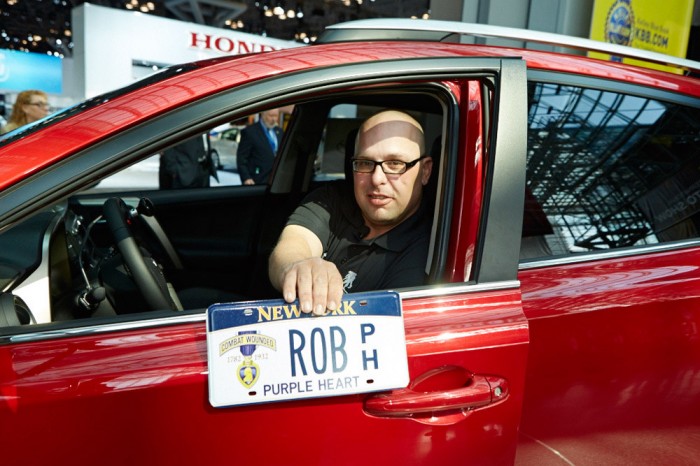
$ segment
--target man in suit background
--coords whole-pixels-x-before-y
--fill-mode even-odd
[[[207,133],[197,136],[167,149],[161,154],[159,172],[159,184],[161,189],[193,188],[210,187],[210,176],[217,177],[216,167],[213,166],[211,158],[211,148]]]
[[[237,164],[240,177],[244,185],[265,184],[269,178],[273,165],[277,149],[281,140],[282,131],[279,125],[279,108],[260,112],[258,121],[250,125],[241,131],[241,137],[237,152]]]

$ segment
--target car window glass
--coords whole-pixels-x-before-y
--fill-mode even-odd
[[[182,189],[240,185],[241,181],[238,175],[235,161],[237,145],[240,138],[240,126],[227,124],[215,128],[207,133],[202,133],[172,146],[102,180],[91,188],[91,192],[156,190],[161,189]]]
[[[521,258],[541,257],[599,250],[606,250],[697,238],[700,227],[700,168],[697,163],[700,152],[700,109],[632,95],[558,84],[530,83],[529,88],[527,186]]]
[[[238,162],[238,149],[244,134],[244,129],[259,125],[260,118],[257,113],[212,128],[208,131],[186,139],[129,167],[102,180],[90,190],[94,192],[119,191],[135,191],[165,189],[180,189],[242,185]],[[277,146],[281,144],[282,133],[293,107],[279,108],[279,128]],[[254,173],[261,170],[255,146],[258,141],[253,141],[252,145],[244,143],[247,153],[253,152],[250,163],[250,171]]]
[[[345,98],[339,97],[300,104],[280,120],[282,139],[275,179],[291,180],[289,189],[250,189],[210,191],[199,189],[193,193],[169,191],[165,194],[161,177],[163,154],[181,145],[198,149],[217,142],[240,146],[246,129],[258,124],[257,115],[225,125],[189,137],[162,149],[74,194],[28,221],[6,230],[0,239],[13,252],[3,270],[1,281],[12,290],[12,297],[28,309],[31,322],[39,324],[66,323],[85,318],[126,319],[143,315],[155,308],[154,315],[161,315],[169,309],[201,310],[211,303],[278,296],[267,282],[267,259],[288,217],[306,193],[318,187],[308,181],[322,182],[345,177],[346,150],[352,150],[355,130],[362,120],[382,109],[395,108],[403,94],[392,92],[381,98],[354,93]],[[440,139],[445,118],[439,99],[426,92],[415,99],[408,112],[421,122],[428,140]],[[127,253],[142,257],[147,267],[151,266],[158,290],[176,291],[178,300],[173,307],[148,302],[132,275],[132,270],[138,270],[139,260],[130,265],[124,258]],[[136,247],[126,252],[120,250],[112,232],[113,228],[123,228],[115,219],[126,224]],[[212,188],[222,183],[223,176],[238,175],[235,162],[220,162],[217,181],[212,172],[207,173]],[[49,283],[38,291],[33,283]],[[25,241],[25,248],[12,247],[19,241]],[[382,98],[387,105],[372,105]]]

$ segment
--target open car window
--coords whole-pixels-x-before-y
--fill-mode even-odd
[[[210,156],[224,145],[239,147],[246,127],[256,124],[258,112],[235,118],[235,124],[213,125],[204,132],[182,135],[178,140],[107,176],[34,217],[2,233],[0,241],[9,247],[29,235],[36,239],[31,250],[17,249],[15,260],[7,265],[3,284],[28,311],[21,324],[88,322],[92,319],[148,319],[183,311],[201,312],[213,303],[279,297],[267,279],[267,259],[289,215],[310,190],[346,177],[355,132],[361,121],[380,110],[388,108],[406,110],[424,126],[427,145],[440,143],[449,114],[444,89],[416,91],[412,86],[410,106],[400,104],[405,94],[401,87],[393,87],[383,93],[354,91],[341,95],[282,106],[290,111],[279,121],[284,131],[269,182],[251,187],[242,186],[235,160],[217,162]],[[165,187],[163,177],[164,156],[184,146],[207,158],[189,157],[208,178],[205,185]],[[135,240],[133,252],[145,265],[142,274],[155,277],[156,295],[166,296],[150,301],[135,282],[139,267],[129,262],[114,235],[113,217],[121,218]],[[430,186],[438,184],[439,171],[436,162]],[[439,240],[434,230],[431,249]],[[430,207],[437,204],[433,188]],[[426,272],[431,272],[431,264],[426,264]]]
[[[154,154],[147,158],[101,180],[91,188],[91,192],[115,192],[178,189],[213,188],[227,186],[238,186],[242,184],[237,161],[237,154],[243,131],[248,126],[257,122],[258,114],[252,114],[233,121],[218,125],[204,132],[195,134]]]

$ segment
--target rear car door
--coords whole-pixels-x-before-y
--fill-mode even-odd
[[[700,414],[700,270],[700,211],[698,202],[700,110],[697,85],[689,80],[684,94],[654,87],[560,73],[530,72],[528,181],[529,198],[519,276],[523,290],[524,309],[529,320],[531,341],[518,463],[540,464],[563,458],[569,463],[694,464],[699,456]]]
[[[400,290],[403,305],[410,382],[408,388],[380,394],[365,394],[222,409],[212,408],[207,399],[206,333],[202,311],[145,314],[134,317],[31,326],[5,330],[0,347],[0,437],[10,446],[2,451],[7,463],[44,463],[58,458],[78,464],[164,463],[254,461],[263,464],[511,464],[514,458],[523,396],[529,333],[521,302],[517,268],[524,185],[526,96],[525,67],[520,59],[428,58],[424,59],[375,61],[299,72],[254,83],[201,103],[201,114],[223,102],[236,102],[234,112],[248,112],[254,106],[282,106],[343,90],[373,91],[410,85],[424,86],[443,97],[443,149],[440,159],[431,268],[434,285]],[[138,128],[109,142],[115,150],[123,139],[140,135],[144,144],[158,140],[158,129],[186,125],[183,110]],[[270,191],[282,190],[290,174],[280,160]],[[84,157],[99,157],[105,145]],[[185,110],[197,113],[199,102]]]

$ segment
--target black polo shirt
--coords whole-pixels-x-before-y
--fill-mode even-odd
[[[386,233],[370,240],[362,239],[370,231],[365,225],[360,209],[355,201],[352,189],[346,182],[332,182],[310,193],[290,217],[287,224],[303,226],[316,234],[323,244],[324,258],[336,264],[344,281],[345,293],[423,285],[426,281],[426,267],[430,235],[430,223],[423,206],[413,215]]]

